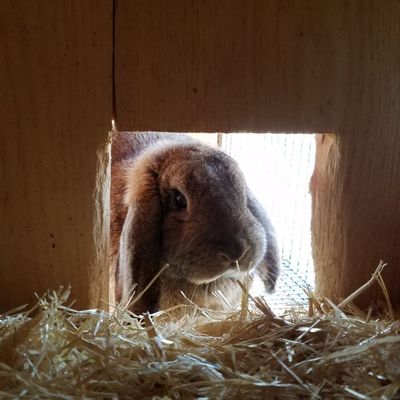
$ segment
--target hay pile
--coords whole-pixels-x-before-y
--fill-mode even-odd
[[[166,321],[166,313],[138,318],[120,309],[111,314],[96,310],[78,311],[66,306],[69,290],[49,293],[39,301],[34,315],[22,312],[0,317],[0,398],[55,399],[93,398],[110,399],[188,399],[197,398],[260,399],[326,399],[330,398],[381,399],[400,398],[400,323],[389,318],[376,320],[354,308],[346,313],[329,301],[319,302],[310,294],[310,316],[305,312],[293,311],[284,318],[276,317],[262,300],[250,298],[238,313],[213,315],[205,310],[198,310],[178,321]],[[248,311],[250,303],[255,305],[256,311]]]

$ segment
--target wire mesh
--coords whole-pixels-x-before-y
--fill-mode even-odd
[[[278,283],[276,292],[270,299],[278,309],[284,308],[291,300],[302,304],[307,301],[302,287],[314,288],[314,270],[311,246],[311,197],[309,193],[309,181],[314,167],[315,157],[315,137],[311,134],[238,134],[222,134],[220,138],[220,147],[237,160],[245,176],[250,188],[267,211],[275,227],[282,254],[282,273]]]

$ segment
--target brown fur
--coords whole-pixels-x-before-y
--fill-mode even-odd
[[[181,290],[192,301],[204,307],[219,308],[224,307],[212,295],[213,291],[220,290],[234,307],[239,302],[241,291],[235,282],[236,278],[244,278],[250,265],[253,273],[259,275],[268,290],[273,290],[279,270],[279,254],[274,230],[265,212],[248,189],[243,176],[235,161],[220,150],[209,147],[183,135],[148,134],[119,134],[114,141],[112,153],[111,224],[112,261],[116,266],[117,300],[128,301],[134,284],[137,284],[136,293],[140,293],[164,264],[169,263],[169,267],[133,308],[134,312],[153,311],[170,307],[186,302]],[[176,189],[183,193],[187,200],[187,209],[178,211],[167,209],[171,189]],[[239,258],[240,272],[234,261]]]

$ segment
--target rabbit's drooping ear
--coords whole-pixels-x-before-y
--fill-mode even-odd
[[[128,212],[124,224],[121,237],[119,255],[119,279],[122,289],[122,303],[126,304],[132,294],[132,287],[135,286],[135,297],[142,292],[159,270],[161,261],[162,219],[163,220],[161,199],[159,193],[157,173],[144,165],[138,165],[131,167],[128,171],[127,191],[125,201],[128,207]],[[153,311],[157,309],[159,294],[158,279],[134,306],[135,311]],[[145,305],[145,309],[141,309],[141,304]]]
[[[263,282],[266,290],[270,293],[274,291],[277,279],[280,273],[280,252],[277,241],[275,230],[268,216],[261,205],[252,193],[247,189],[247,204],[251,212],[263,227],[265,231],[267,244],[267,249],[262,261],[259,264],[257,268],[257,274]]]

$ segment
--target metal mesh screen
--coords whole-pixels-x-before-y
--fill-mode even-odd
[[[314,271],[311,250],[311,234],[310,230],[311,214],[311,197],[309,193],[309,181],[314,167],[315,155],[315,136],[310,134],[247,134],[220,134],[219,146],[237,160],[245,175],[250,188],[268,212],[276,230],[282,253],[282,274],[278,282],[276,292],[268,297],[268,301],[275,310],[280,312],[294,304],[304,304],[308,302],[302,287],[314,288]],[[256,292],[260,290],[256,286]]]

